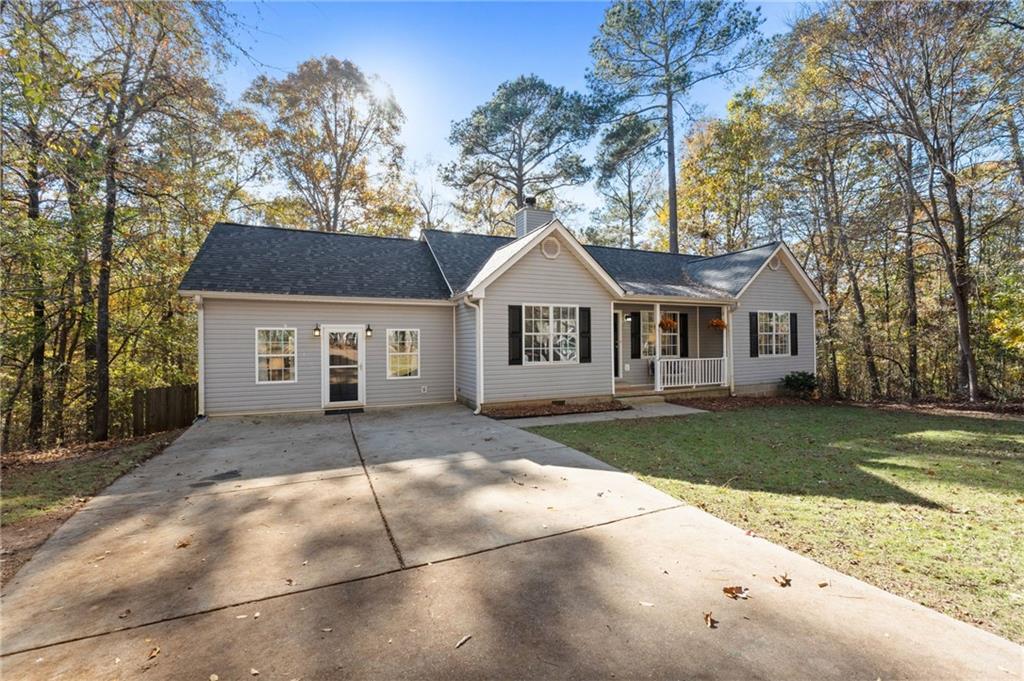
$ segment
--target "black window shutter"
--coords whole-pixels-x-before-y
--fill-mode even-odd
[[[798,355],[798,328],[797,313],[790,313],[790,345],[791,355],[795,356]]]
[[[579,361],[582,363],[591,363],[591,311],[589,307],[579,307],[579,314]]]
[[[758,346],[758,312],[749,312],[749,351],[750,357],[759,357]]]
[[[508,361],[509,365],[522,365],[523,361],[522,352],[522,306],[510,305],[508,308]]]
[[[629,312],[630,322],[631,346],[631,358],[641,358],[641,335],[640,312]]]
[[[679,334],[680,350],[680,357],[689,357],[688,314],[679,314],[679,326],[678,330]]]

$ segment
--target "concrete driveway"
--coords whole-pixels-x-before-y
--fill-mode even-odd
[[[197,424],[164,453],[117,482],[66,523],[9,584],[2,602],[2,670],[6,678],[35,678],[264,679],[541,677],[546,678],[1022,678],[1024,651],[1019,646],[859,582],[737,529],[570,448],[451,405],[351,415],[217,419]],[[749,600],[728,600],[722,586],[748,586]],[[793,586],[780,589],[771,578],[786,572]],[[709,630],[703,616],[709,610],[719,625]]]

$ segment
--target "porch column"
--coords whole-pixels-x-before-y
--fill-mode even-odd
[[[662,386],[660,360],[660,324],[661,318],[660,307],[660,303],[655,303],[654,307],[655,327],[655,356],[654,360],[655,364],[655,391],[662,391]]]

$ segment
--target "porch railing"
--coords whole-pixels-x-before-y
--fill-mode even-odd
[[[691,387],[711,385],[724,385],[726,378],[725,357],[717,358],[661,358],[656,364],[655,381],[657,390],[679,387]]]

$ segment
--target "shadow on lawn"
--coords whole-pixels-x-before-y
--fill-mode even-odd
[[[884,412],[862,408],[809,406],[760,409],[618,424],[589,424],[585,427],[540,429],[536,431],[596,456],[632,473],[702,485],[713,485],[751,491],[804,496],[825,496],[937,508],[946,507],[900,486],[939,480],[1013,494],[1024,482],[1024,424],[1016,421],[996,421]]]

